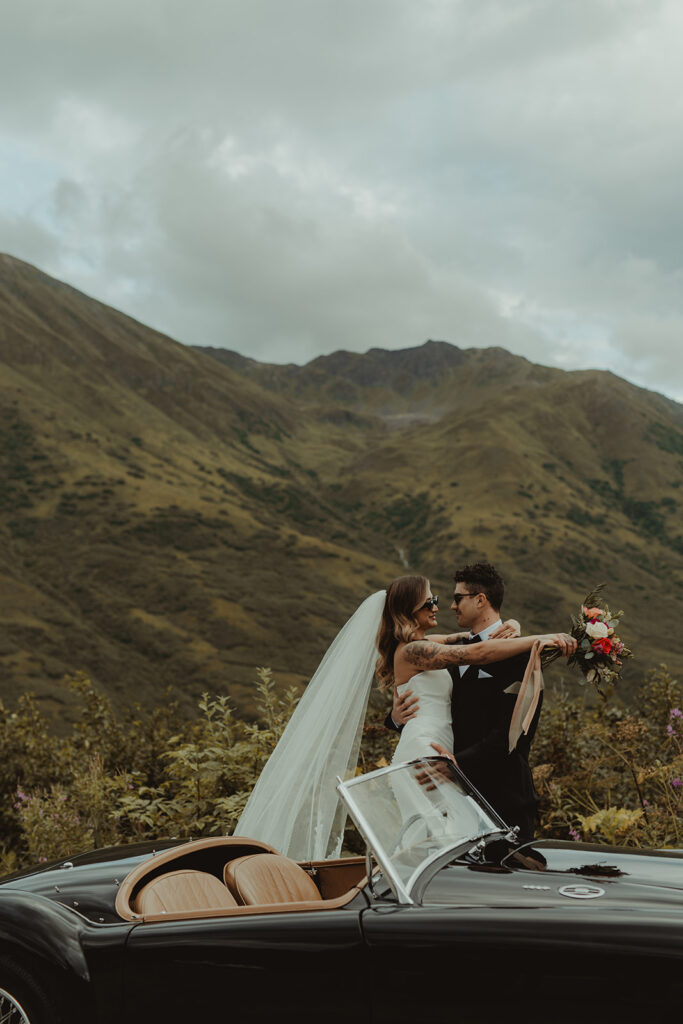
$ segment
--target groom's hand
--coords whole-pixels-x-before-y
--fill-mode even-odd
[[[398,693],[397,688],[394,688],[393,701],[391,716],[396,726],[400,726],[416,716],[419,706],[419,702],[418,698],[413,696],[413,691],[409,690]]]
[[[450,778],[450,772],[446,765],[442,763],[438,763],[430,766],[428,770],[420,769],[415,776],[420,785],[424,787],[426,791],[431,791],[436,789],[436,779],[440,776],[446,778]],[[450,760],[453,764],[457,766],[457,762],[453,754],[440,744],[432,741],[431,745],[438,754]]]
[[[435,749],[438,755],[448,758],[450,760],[457,766],[457,762],[453,753],[440,744],[436,742],[432,742],[430,745]]]

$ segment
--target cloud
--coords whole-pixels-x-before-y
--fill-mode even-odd
[[[0,63],[6,87],[0,91],[0,147],[6,163],[0,207],[0,246],[188,343],[226,345],[265,360],[299,362],[335,348],[403,347],[437,336],[463,346],[499,344],[538,361],[569,367],[606,364],[630,379],[680,398],[683,386],[674,357],[683,318],[680,246],[683,211],[679,185],[683,163],[678,96],[683,95],[678,47],[683,10],[668,0],[557,4],[549,0],[374,0],[341,5],[324,0],[233,0],[226,6],[214,2],[38,0],[30,6],[11,0],[4,11]]]

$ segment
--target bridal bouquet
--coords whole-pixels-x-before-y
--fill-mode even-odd
[[[577,641],[577,650],[568,660],[568,665],[577,664],[588,682],[594,686],[603,695],[602,687],[615,683],[620,675],[623,661],[633,656],[616,632],[623,612],[612,613],[600,596],[606,584],[601,584],[585,598],[577,616],[572,616],[571,634]],[[547,648],[541,654],[542,664],[546,666],[561,656],[559,650]]]

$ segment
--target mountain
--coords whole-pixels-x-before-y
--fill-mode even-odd
[[[507,374],[522,378],[531,370],[540,375],[547,371],[501,349],[463,350],[447,342],[431,340],[420,346],[401,350],[370,349],[366,354],[342,351],[316,358],[304,366],[263,364],[226,349],[204,348],[199,349],[249,379],[276,393],[282,394],[319,411],[340,407],[379,418],[392,426],[402,426],[420,419],[434,420],[454,404],[453,380],[478,373],[480,385],[486,378],[492,386]]]
[[[270,664],[282,686],[307,680],[328,642],[364,595],[405,570],[429,574],[435,591],[448,596],[452,565],[485,557],[498,563],[509,583],[505,609],[533,630],[564,626],[577,601],[597,582],[608,580],[612,601],[627,610],[623,628],[639,657],[628,672],[633,686],[646,668],[665,660],[675,670],[682,662],[683,548],[680,509],[683,468],[683,407],[601,371],[570,373],[535,365],[500,349],[465,349],[435,341],[399,352],[333,353],[300,367],[265,365],[235,353],[181,345],[8,255],[0,257],[0,693],[8,699],[30,688],[57,718],[71,713],[65,674],[83,670],[115,699],[159,703],[170,689],[188,708],[204,690],[229,694],[242,713],[249,715],[255,666]]]
[[[630,612],[625,621],[642,662],[681,661],[679,610],[683,594],[683,524],[680,509],[683,474],[683,406],[602,371],[568,372],[532,364],[501,349],[461,350],[442,341],[399,352],[335,353],[301,367],[264,366],[249,360],[236,365],[246,378],[299,402],[302,409],[321,415],[329,397],[328,413],[334,409],[334,395],[346,395],[346,412],[375,418],[377,428],[364,455],[337,486],[338,501],[354,515],[360,537],[371,537],[376,552],[400,552],[406,564],[443,578],[444,562],[486,557],[505,567],[510,605],[523,610],[526,623],[549,628],[597,581],[608,580],[613,599]],[[214,358],[226,359],[220,351],[209,351]]]

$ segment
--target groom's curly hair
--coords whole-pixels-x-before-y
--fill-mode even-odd
[[[504,597],[504,579],[491,563],[480,562],[465,566],[455,571],[454,578],[455,583],[462,582],[473,592],[472,588],[478,588],[479,592],[484,593],[493,609],[497,611],[501,608]]]
[[[413,612],[425,601],[430,585],[429,580],[421,576],[404,576],[396,579],[389,585],[376,642],[379,655],[376,665],[376,672],[380,689],[385,689],[394,683],[394,655],[399,642],[410,642],[418,626]]]

